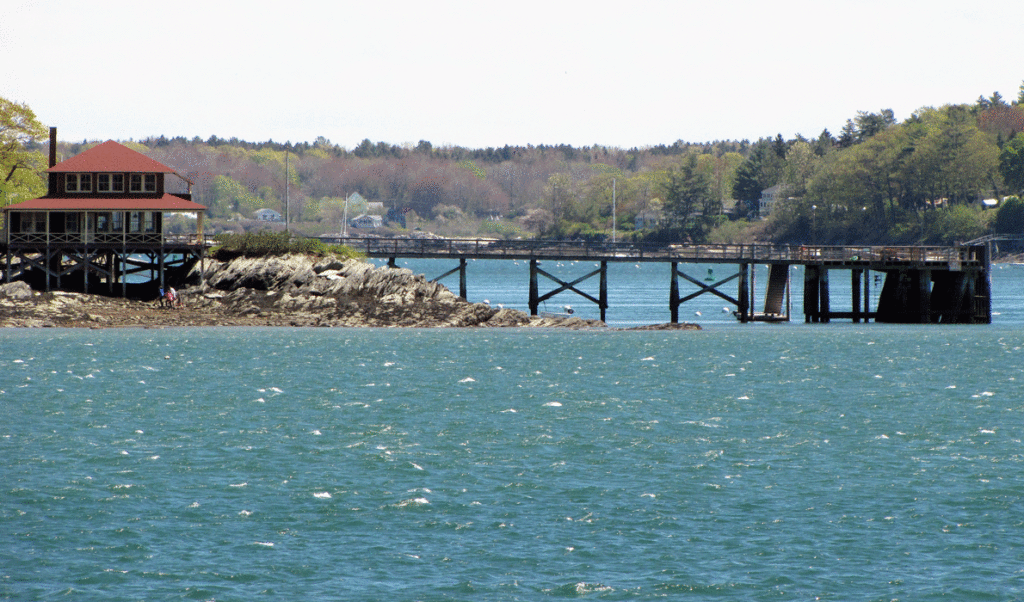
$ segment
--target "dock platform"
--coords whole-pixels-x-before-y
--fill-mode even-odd
[[[673,324],[678,322],[680,304],[709,293],[735,306],[734,314],[742,322],[787,321],[791,318],[790,294],[792,266],[803,266],[803,312],[806,323],[827,323],[834,319],[848,319],[855,322],[991,324],[991,254],[989,245],[927,246],[832,246],[810,245],[788,246],[753,244],[683,245],[531,240],[399,238],[363,238],[323,236],[319,239],[331,244],[344,244],[372,258],[386,258],[393,268],[398,258],[455,259],[459,264],[433,280],[459,273],[459,296],[467,297],[467,259],[487,259],[529,261],[529,302],[531,314],[537,315],[541,303],[559,293],[569,291],[598,306],[603,321],[607,307],[608,262],[658,262],[670,266],[670,292],[668,302]],[[596,261],[598,268],[568,282],[540,268],[542,261]],[[851,280],[851,311],[832,311],[829,282],[835,274],[845,272]],[[735,271],[710,283],[683,270],[696,264],[724,264],[736,266]],[[877,307],[870,307],[871,273],[885,276]],[[757,296],[754,266],[769,265],[769,277],[761,297]],[[597,296],[581,290],[577,285],[595,276],[599,281]],[[680,279],[697,287],[697,291],[681,296]],[[540,277],[553,282],[556,288],[541,293]],[[726,291],[725,284],[736,281],[735,295]],[[759,298],[764,309],[757,310]]]

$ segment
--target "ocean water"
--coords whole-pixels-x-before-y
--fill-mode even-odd
[[[511,330],[329,329],[3,330],[0,338],[0,598],[15,600],[675,600],[1014,600],[1024,596],[1024,346],[1020,266],[1008,266],[994,274],[996,322],[986,326],[742,324],[714,318],[699,332]]]

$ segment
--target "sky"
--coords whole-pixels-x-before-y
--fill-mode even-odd
[[[922,107],[971,102],[998,91],[1007,101],[1017,99],[1024,76],[1020,31],[1024,10],[1021,0],[818,0],[534,1],[294,0],[290,2],[179,0],[156,3],[133,0],[7,0],[0,23],[0,97],[27,104],[45,126],[57,127],[60,140],[140,140],[151,136],[232,137],[250,141],[312,142],[321,136],[350,150],[366,139],[400,145],[420,142],[476,148],[543,144],[600,145],[627,149],[661,144],[819,135],[826,128],[835,135],[860,111],[893,110],[900,121]]]

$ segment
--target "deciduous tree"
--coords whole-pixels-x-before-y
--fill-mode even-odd
[[[5,206],[38,197],[46,193],[46,187],[41,174],[46,166],[46,159],[42,151],[37,148],[38,144],[46,135],[46,129],[27,105],[0,97],[0,204]]]
[[[999,170],[1007,187],[1016,194],[1024,194],[1024,133],[1020,133],[1005,144],[999,156]]]

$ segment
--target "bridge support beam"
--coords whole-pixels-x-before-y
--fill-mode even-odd
[[[458,271],[460,276],[459,283],[459,294],[462,299],[468,300],[467,271],[467,260],[464,258],[460,258],[458,266],[429,281],[432,282],[438,282],[444,278]]]
[[[564,281],[540,268],[538,259],[530,259],[529,307],[531,315],[538,315],[541,303],[564,291],[570,291],[598,305],[600,312],[600,320],[605,321],[608,304],[607,295],[607,261],[601,261],[598,269],[570,282]],[[599,276],[599,297],[597,298],[576,288],[576,285],[596,275]],[[556,283],[559,287],[543,295],[539,294],[539,276],[543,276]]]
[[[679,314],[678,309],[681,304],[706,293],[714,294],[737,307],[736,315],[742,321],[747,321],[744,317],[749,315],[749,287],[747,279],[749,278],[750,264],[741,264],[737,273],[710,284],[705,283],[678,270],[678,262],[671,262],[670,291],[669,299],[670,319],[673,324],[679,323]],[[678,276],[700,287],[698,292],[680,298]],[[740,279],[738,299],[720,291],[718,287],[736,279]]]

